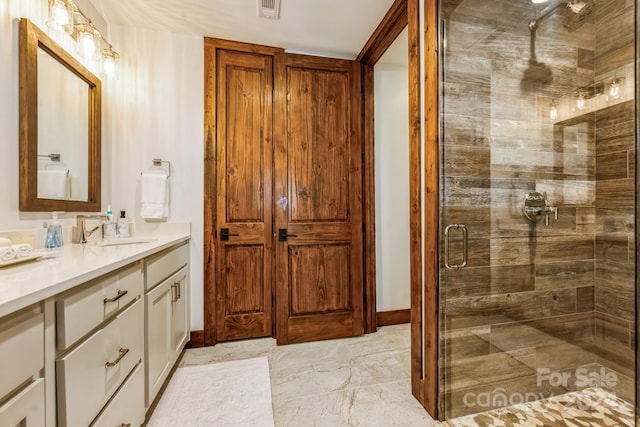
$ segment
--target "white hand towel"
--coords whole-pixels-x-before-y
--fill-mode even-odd
[[[70,185],[69,180],[69,170],[38,170],[37,195],[38,198],[49,199],[67,200],[69,196]]]
[[[4,262],[13,260],[16,256],[16,252],[14,248],[10,246],[6,247],[0,247],[0,261],[4,261]]]
[[[15,244],[17,245],[12,245],[12,247],[15,251],[16,253],[16,257],[21,258],[27,257],[32,255],[33,249],[31,245],[29,244]]]
[[[146,173],[141,175],[141,218],[158,219],[167,218],[169,214],[169,183],[168,176],[164,174]]]
[[[12,245],[12,241],[10,239],[6,238],[0,237],[0,247],[10,246]]]

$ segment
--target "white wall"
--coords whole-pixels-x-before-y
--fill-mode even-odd
[[[409,185],[408,72],[406,33],[395,41],[390,49],[374,67],[375,123],[376,251],[377,311],[397,310],[410,308],[410,268]]]
[[[42,227],[43,220],[51,218],[49,213],[20,213],[19,208],[18,186],[19,134],[19,18],[24,17],[29,19],[76,57],[71,38],[50,30],[46,25],[48,6],[48,0],[0,0],[0,230],[30,229]],[[76,213],[70,212],[62,215],[62,223],[69,226],[75,224]],[[103,190],[108,196],[110,189],[108,183],[110,179],[110,169],[104,168],[101,179],[108,184]],[[103,139],[103,144],[108,145],[110,141]]]
[[[112,164],[112,192],[110,200],[103,201],[111,204],[114,215],[125,209],[128,218],[139,219],[140,203],[140,173],[152,168],[152,158],[159,158],[170,161],[172,165],[170,221],[190,221],[192,225],[191,258],[191,327],[195,330],[203,329],[203,262],[204,120],[204,39],[198,36],[166,33],[109,24],[110,41],[121,55],[116,73],[107,93],[109,102],[103,126],[110,145]]]
[[[110,203],[115,214],[124,209],[132,220],[137,218],[139,210],[139,173],[151,166],[151,159],[157,157],[172,161],[173,169],[171,210],[170,221],[191,221],[193,238],[191,247],[192,329],[203,329],[203,177],[204,79],[203,38],[141,30],[109,24],[106,37],[121,55],[116,77],[111,81],[103,80],[102,185],[102,212]],[[18,206],[19,116],[19,84],[18,17],[28,18],[60,43],[69,53],[76,54],[71,41],[60,37],[46,26],[48,0],[0,0],[0,230],[32,229],[42,227],[42,222],[50,217],[50,213],[21,213]],[[93,8],[83,5],[83,10],[103,28],[106,24]],[[66,227],[75,224],[75,212],[64,213],[61,221]]]

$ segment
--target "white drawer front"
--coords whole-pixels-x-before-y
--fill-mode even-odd
[[[115,318],[115,319],[86,340],[77,348],[57,361],[56,372],[57,376],[59,425],[85,427],[93,420],[123,381],[142,358],[144,338],[143,301],[139,300]]]
[[[133,266],[98,279],[82,289],[65,296],[56,302],[58,348],[62,350],[68,347],[108,318],[134,300],[141,297],[143,289],[144,278],[142,268],[142,263],[137,263]]]
[[[45,394],[44,379],[41,378],[36,380],[6,403],[0,407],[0,426],[39,427],[45,427]]]
[[[149,290],[156,286],[189,262],[189,245],[188,242],[176,248],[168,250],[159,254],[149,257],[146,262],[146,290]]]
[[[39,376],[39,372],[44,366],[44,319],[42,313],[29,312],[12,318],[0,325],[0,399],[34,376]]]
[[[130,425],[132,427],[139,426],[143,423],[145,418],[144,385],[144,369],[141,362],[131,375],[98,417],[94,422],[91,427],[118,427]]]

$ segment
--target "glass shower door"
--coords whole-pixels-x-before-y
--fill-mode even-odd
[[[552,417],[542,420],[545,426],[569,424],[549,420],[609,420],[615,425],[633,425],[635,401],[635,127],[635,2],[622,0],[577,0],[534,3],[530,0],[441,0],[441,163],[440,322],[441,410],[449,421],[489,423],[492,417],[501,416],[514,420],[546,411]]]

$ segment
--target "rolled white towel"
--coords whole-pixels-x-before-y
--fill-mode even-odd
[[[12,245],[12,241],[10,239],[6,238],[0,237],[0,247],[10,246]]]
[[[11,246],[8,246],[4,247],[0,247],[0,261],[4,262],[13,260],[16,256],[16,250]]]
[[[29,244],[18,244],[10,246],[14,249],[16,253],[16,257],[21,258],[27,257],[32,255],[33,249],[31,245]]]

